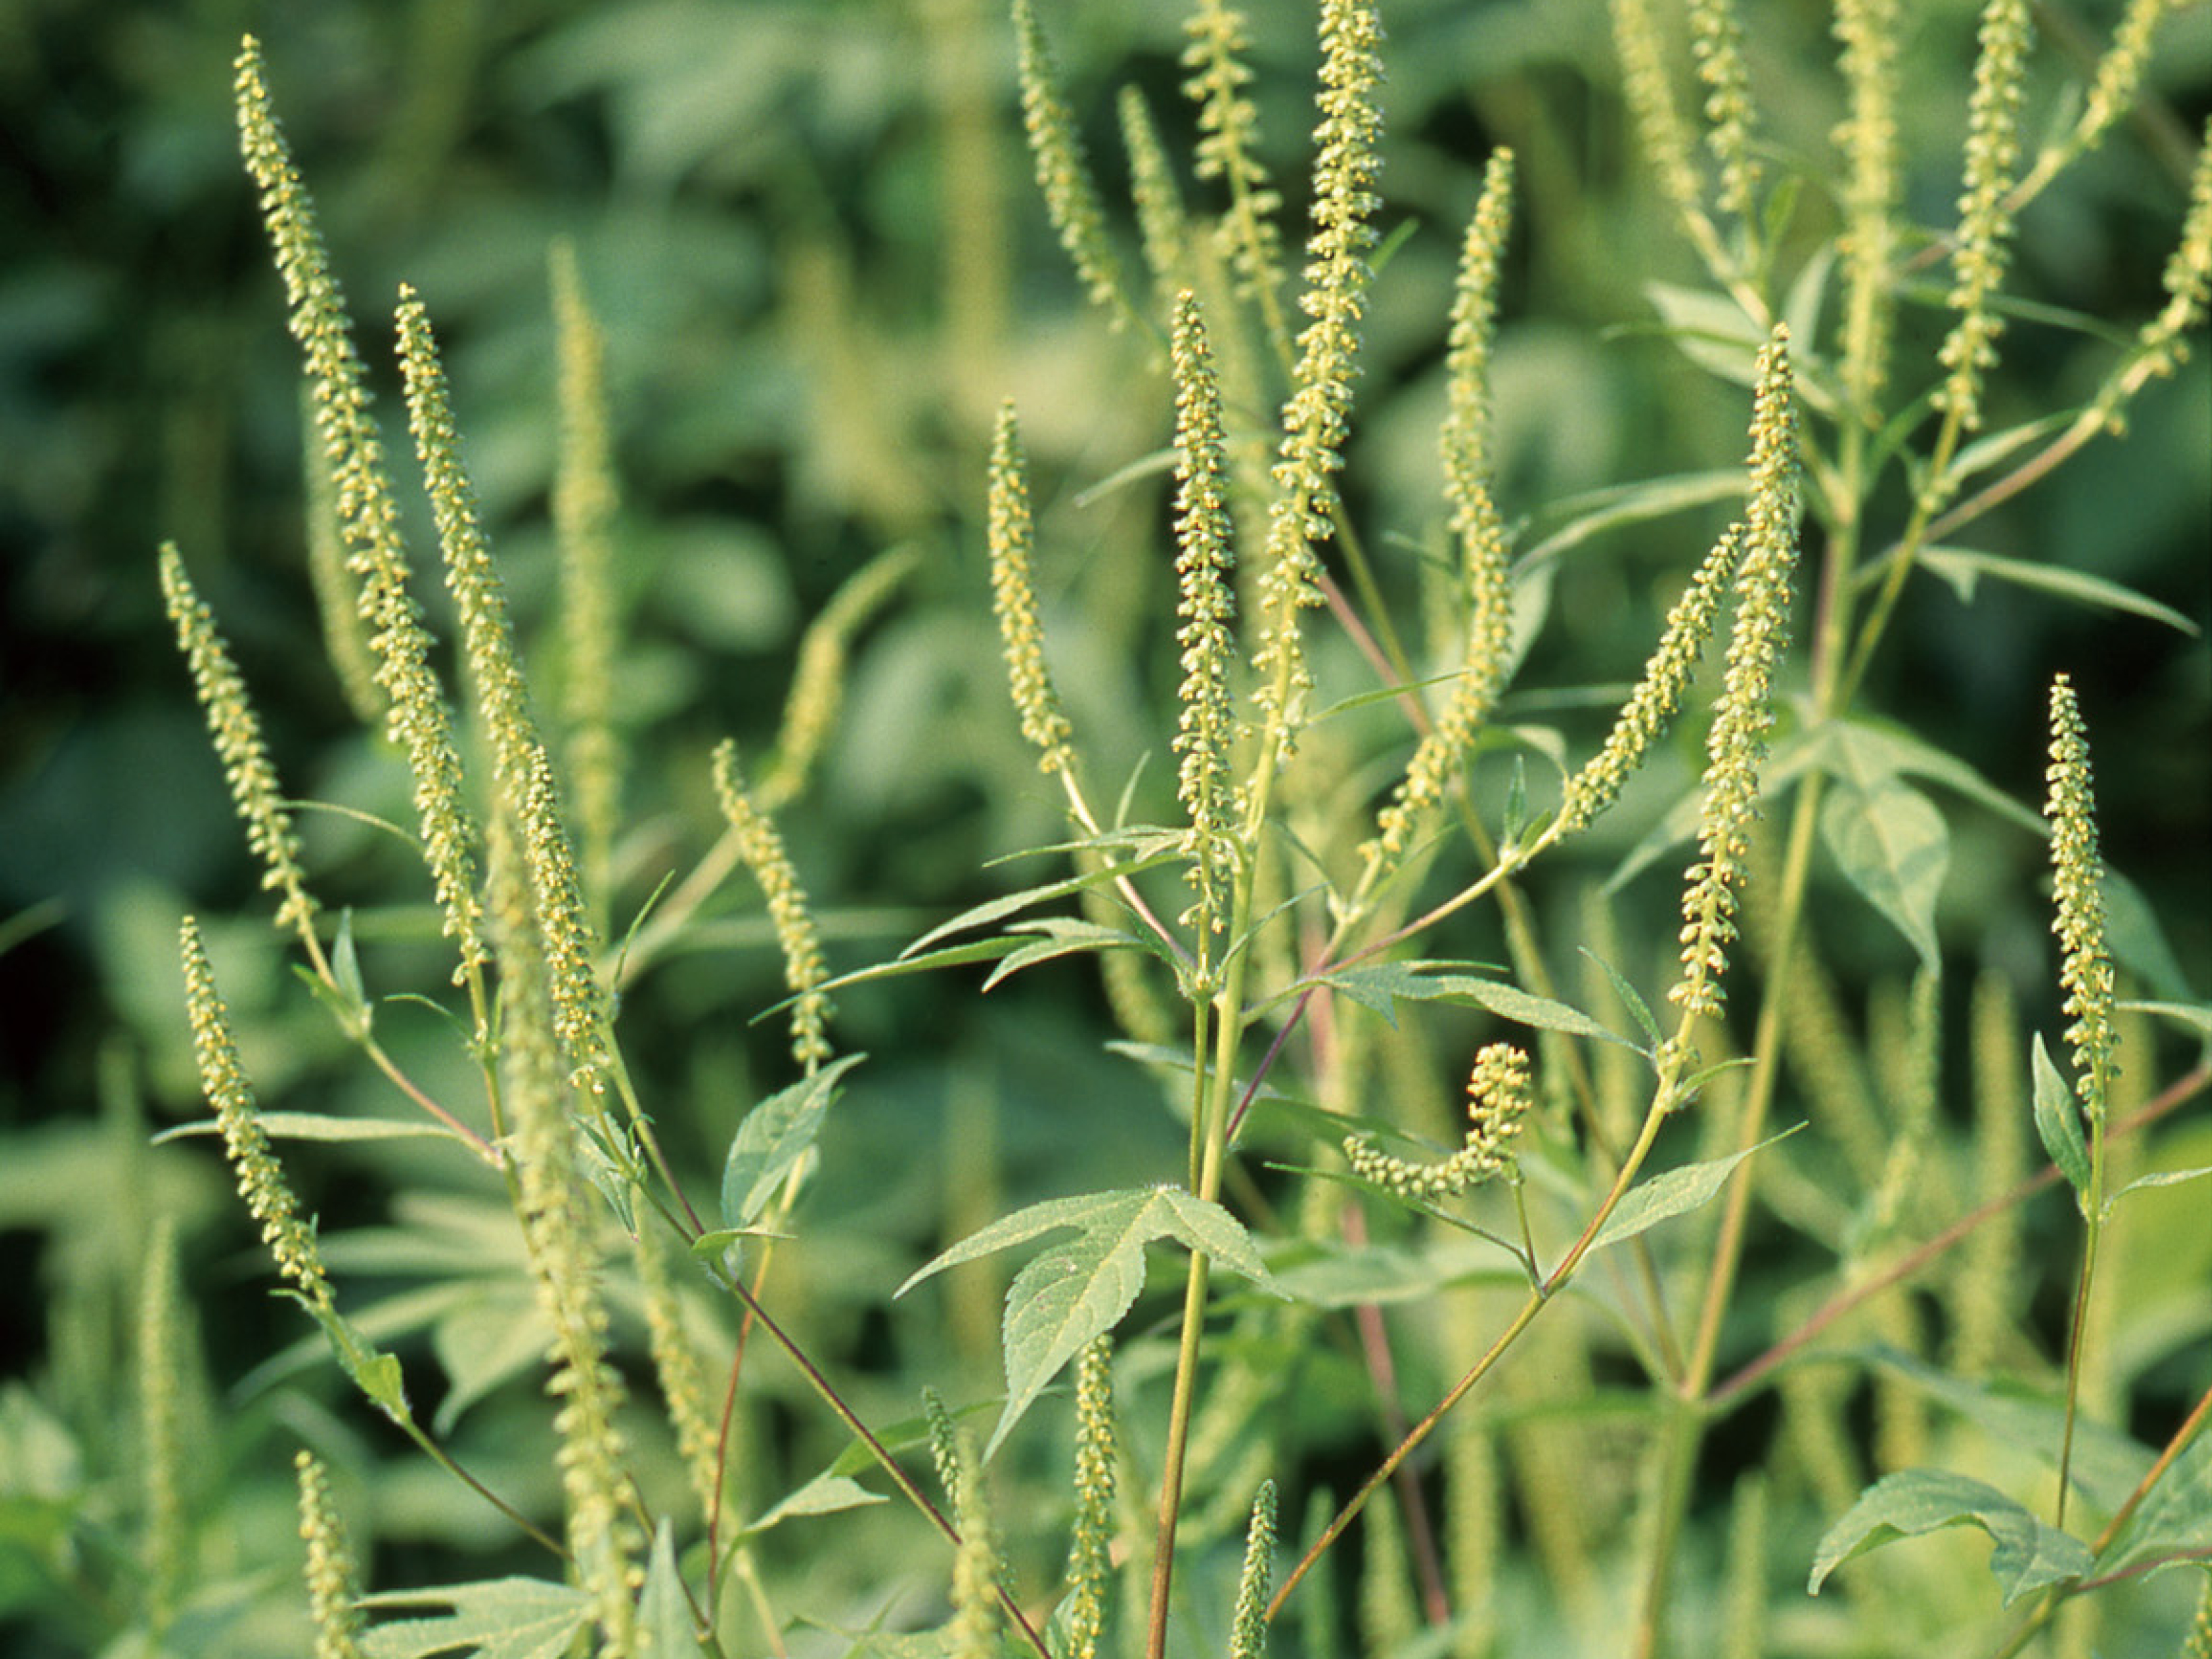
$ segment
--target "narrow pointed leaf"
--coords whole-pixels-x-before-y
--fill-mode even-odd
[[[2034,1120],[2038,1133],[2046,1152],[2078,1194],[2085,1194],[2092,1176],[2077,1103],[2072,1089],[2054,1064],[2039,1033],[2033,1039],[2031,1055]]]
[[[988,925],[1025,909],[1167,863],[1173,854],[1163,852],[1027,889],[977,905],[927,933],[901,953],[901,961],[911,959],[951,935]]]

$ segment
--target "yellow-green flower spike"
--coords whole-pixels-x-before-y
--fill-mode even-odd
[[[1378,817],[1376,837],[1362,849],[1371,872],[1389,866],[1404,855],[1419,817],[1437,802],[1504,686],[1512,647],[1511,598],[1506,538],[1494,495],[1490,447],[1490,358],[1495,331],[1500,265],[1511,223],[1512,153],[1500,148],[1486,166],[1484,187],[1465,240],[1449,332],[1447,363],[1448,410],[1439,441],[1445,493],[1464,565],[1468,611],[1463,665],[1443,714],[1420,743],[1391,801]]]
[[[999,1659],[1000,1613],[997,1595],[997,1552],[981,1463],[971,1437],[962,1431],[956,1437],[958,1478],[955,1498],[956,1525],[960,1539],[956,1553],[951,1597],[953,1616],[945,1646],[949,1659]]]
[[[1079,1355],[1076,1370],[1075,1521],[1067,1566],[1066,1659],[1096,1659],[1103,1624],[1113,1530],[1116,1440],[1112,1393],[1110,1337],[1100,1336],[1086,1346]]]
[[[1726,211],[1743,216],[1751,210],[1759,173],[1752,155],[1754,110],[1743,52],[1743,27],[1732,0],[1690,0],[1692,57],[1708,92],[1704,109],[1707,122],[1707,144],[1719,167],[1719,205]]]
[[[811,1073],[832,1054],[824,1030],[832,1010],[829,999],[817,988],[827,975],[817,932],[804,890],[774,820],[755,803],[743,785],[734,740],[726,739],[715,750],[713,763],[714,783],[721,808],[738,838],[739,854],[763,892],[784,961],[786,984],[796,995],[791,1022],[793,1056]]]
[[[1188,289],[1176,298],[1170,355],[1176,391],[1176,526],[1180,592],[1181,712],[1174,750],[1181,757],[1177,793],[1188,819],[1189,881],[1197,896],[1188,924],[1218,933],[1225,925],[1228,892],[1238,853],[1239,793],[1231,763],[1238,731],[1228,682],[1235,656],[1231,573],[1233,554],[1221,395],[1199,302]]]
[[[773,812],[799,795],[827,744],[842,705],[852,640],[889,601],[920,562],[920,552],[914,548],[896,548],[879,555],[844,582],[802,636],[774,755],[753,794],[763,811]]]
[[[1751,488],[1725,679],[1709,737],[1698,859],[1686,874],[1681,933],[1683,975],[1668,994],[1688,1018],[1720,1012],[1729,946],[1737,936],[1734,919],[1759,790],[1759,770],[1771,725],[1774,675],[1788,636],[1790,586],[1796,565],[1798,463],[1794,396],[1786,330],[1778,327],[1759,355],[1752,431]]]
[[[2101,1127],[2115,1066],[2114,975],[2106,941],[2106,918],[2090,757],[2086,732],[2069,676],[2060,674],[2053,682],[2050,696],[2051,753],[2045,815],[2051,830],[2056,903],[2053,927],[2063,949],[2060,982],[2066,994],[2063,1012],[2073,1020],[2064,1036],[2074,1054],[2082,1109],[2093,1125]]]
[[[1262,583],[1264,621],[1255,665],[1261,676],[1260,704],[1287,752],[1310,684],[1297,612],[1322,603],[1316,547],[1333,534],[1334,476],[1341,467],[1370,272],[1364,253],[1376,239],[1370,219],[1379,204],[1373,190],[1379,172],[1381,27],[1372,0],[1324,0],[1321,22],[1322,58],[1314,180],[1313,222],[1302,307],[1311,320],[1300,336],[1291,394],[1283,410]]]
[[[301,846],[269,756],[258,716],[211,613],[191,584],[174,544],[165,544],[159,553],[160,573],[167,610],[191,674],[237,813],[246,826],[249,847],[263,863],[262,886],[283,895],[276,919],[278,927],[308,931],[319,906],[306,890]]]
[[[671,1267],[671,1247],[657,1222],[634,1197],[640,1217],[635,1237],[641,1304],[655,1375],[674,1431],[678,1453],[703,1522],[711,1527],[716,1520],[720,1447],[714,1403],[709,1396],[696,1351],[684,1328],[683,1310]]]
[[[1176,183],[1142,92],[1133,85],[1122,88],[1117,106],[1124,144],[1130,163],[1132,198],[1136,211],[1144,255],[1165,309],[1172,316],[1174,295],[1190,281],[1191,258],[1184,210]]]
[[[1661,640],[1601,750],[1571,779],[1565,792],[1559,821],[1561,836],[1579,832],[1610,805],[1672,720],[1715,626],[1740,558],[1744,528],[1733,525],[1718,538],[1668,615]]]
[[[1265,1613],[1272,1586],[1273,1551],[1276,1526],[1276,1496],[1273,1480],[1263,1480],[1255,1493],[1248,1525],[1246,1548],[1232,1619],[1230,1659],[1261,1659],[1265,1649],[1267,1626]]]
[[[2164,13],[2177,9],[2173,0],[2130,0],[2115,32],[2112,42],[2099,63],[2072,143],[2082,151],[2095,147],[2108,131],[2134,106],[2145,66],[2150,58],[2154,34]]]
[[[186,1455],[184,1429],[184,1351],[188,1336],[179,1279],[175,1217],[164,1212],[153,1227],[142,1268],[137,1327],[138,1454],[142,1474],[145,1621],[158,1636],[168,1632],[181,1596],[191,1585],[185,1477],[198,1461]]]
[[[617,624],[612,536],[618,499],[611,451],[605,373],[605,338],[585,294],[574,245],[564,239],[556,243],[549,258],[558,366],[559,448],[550,507],[559,556],[562,644],[561,710],[587,890],[603,910],[609,888],[622,783],[622,750],[612,728]]]
[[[290,157],[267,92],[258,43],[248,35],[237,58],[234,87],[244,160],[261,193],[261,207],[290,301],[290,330],[301,346],[314,396],[316,424],[336,480],[337,512],[350,571],[360,584],[359,613],[370,629],[389,734],[407,755],[425,849],[447,933],[459,945],[456,983],[487,958],[477,890],[477,830],[464,804],[462,760],[453,742],[445,694],[428,661],[431,640],[410,589],[398,514],[341,290],[329,267],[310,198]]]
[[[1012,15],[1018,45],[1018,72],[1026,132],[1048,215],[1092,302],[1109,309],[1116,330],[1127,320],[1127,304],[1119,263],[1109,239],[1097,187],[1077,125],[1060,89],[1059,72],[1036,15],[1034,0],[1013,0]]]
[[[1969,431],[1979,426],[1982,374],[1997,361],[1996,343],[2005,324],[1992,303],[2008,269],[2014,222],[2010,201],[2021,154],[2020,121],[2032,27],[2028,0],[1988,0],[1979,27],[1980,49],[1971,100],[1959,228],[1953,258],[1954,280],[1947,301],[1958,316],[1938,355],[1948,375],[1937,394],[1937,406]]]
[[[363,1659],[360,1639],[363,1620],[358,1607],[358,1565],[349,1536],[332,1498],[327,1470],[313,1455],[303,1449],[295,1455],[300,1516],[299,1534],[306,1547],[305,1577],[311,1621],[316,1634],[312,1659]]]
[[[1848,172],[1843,196],[1846,218],[1838,242],[1844,272],[1843,383],[1862,419],[1876,422],[1879,399],[1886,382],[1894,306],[1890,289],[1897,232],[1896,207],[1901,191],[1897,98],[1902,32],[1898,0],[1838,0],[1832,29],[1842,47],[1839,64],[1847,87],[1848,113],[1833,135]]]
[[[377,663],[357,601],[356,585],[347,568],[343,530],[339,518],[337,479],[315,424],[315,395],[312,384],[302,382],[300,400],[307,565],[324,632],[325,650],[348,706],[358,720],[373,728],[383,725],[386,703],[377,679]]]
[[[2128,368],[2108,386],[2100,398],[2112,425],[2119,425],[2119,406],[2130,390],[2147,377],[2169,375],[2189,355],[2186,334],[2203,322],[2212,289],[2212,119],[2208,119],[2192,172],[2190,203],[2179,240],[2163,270],[2162,281],[2169,299],[2158,314],[2140,331]]]
[[[1528,1054],[1509,1044],[1488,1044],[1478,1053],[1468,1082],[1468,1126],[1461,1148],[1439,1164],[1423,1165],[1381,1152],[1371,1142],[1348,1137],[1344,1148],[1355,1174],[1405,1196],[1426,1202],[1456,1194],[1511,1169],[1515,1162],[1514,1145],[1533,1099]]]
[[[228,1012],[218,992],[196,919],[186,917],[180,927],[180,947],[188,1012],[204,1096],[216,1116],[239,1191],[284,1278],[313,1308],[331,1312],[335,1305],[312,1224],[300,1217],[297,1203],[260,1123],[258,1108],[230,1030]]]
[[[520,1213],[541,1311],[552,1332],[547,1392],[556,1401],[555,1460],[566,1499],[568,1547],[600,1629],[600,1653],[627,1659],[635,1652],[634,1572],[641,1542],[626,1515],[625,1447],[616,1420],[624,1395],[621,1378],[607,1358],[608,1314],[599,1289],[603,1268],[587,1206],[588,1187],[579,1168],[544,939],[538,927],[515,812],[503,804],[490,819],[489,906],[501,978],[500,1088],[509,1124]]]
[[[501,799],[517,813],[550,972],[556,1025],[576,1079],[595,1082],[607,1059],[604,1032],[608,1001],[597,977],[598,939],[583,897],[583,885],[548,753],[541,737],[501,583],[478,520],[472,486],[462,462],[440,359],[424,307],[410,289],[403,288],[397,328],[410,422],[443,551],[447,582],[459,616],[477,714]]]
[[[1002,405],[996,422],[989,464],[987,526],[994,606],[1021,732],[1040,751],[1040,769],[1048,774],[1064,771],[1073,764],[1073,731],[1061,708],[1043,657],[1042,636],[1032,576],[1034,532],[1024,453],[1016,413],[1011,401]]]
[[[1189,72],[1183,91],[1198,106],[1199,138],[1195,148],[1194,173],[1199,180],[1222,179],[1231,198],[1219,228],[1240,291],[1259,300],[1271,331],[1282,333],[1278,296],[1284,273],[1280,238],[1274,216],[1281,203],[1258,155],[1257,111],[1246,89],[1254,76],[1242,58],[1250,45],[1243,15],[1221,0],[1203,0],[1184,26],[1189,37],[1181,61]]]
[[[1621,64],[1626,97],[1638,132],[1639,141],[1668,199],[1684,213],[1698,212],[1701,191],[1689,133],[1674,99],[1663,45],[1650,12],[1649,0],[1610,0],[1616,51]]]

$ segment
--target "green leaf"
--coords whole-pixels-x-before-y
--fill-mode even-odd
[[[852,985],[933,971],[939,969],[998,959],[1019,948],[1019,941],[1002,937],[911,955],[840,975],[814,988],[820,992],[833,992]],[[751,1022],[757,1024],[791,1006],[797,1000],[795,995],[761,1011]]]
[[[1163,851],[1018,891],[975,906],[927,933],[901,953],[900,962],[907,962],[951,935],[993,923],[1034,906],[1076,893],[1165,864],[1176,854]]]
[[[1859,782],[1838,779],[1822,809],[1820,831],[1832,856],[1853,886],[1904,934],[1931,972],[1940,964],[1940,951],[1934,924],[1936,902],[1948,867],[1948,836],[1943,817],[1923,794],[1891,775]]]
[[[2055,1471],[2066,1436],[2066,1414],[2063,1395],[2042,1393],[2008,1379],[1980,1380],[1960,1377],[1887,1345],[1876,1344],[1859,1352],[1869,1364],[1879,1364],[1970,1421],[2002,1444],[2031,1455]],[[2152,1453],[2128,1436],[2084,1417],[2076,1420],[2069,1474],[2074,1487],[2106,1513],[2117,1511],[2151,1466]]]
[[[1522,567],[1534,566],[1565,552],[1607,530],[1744,496],[1747,476],[1741,467],[1670,475],[1593,491],[1561,504],[1571,516],[1523,556]]]
[[[2107,1200],[2105,1212],[2108,1218],[2120,1198],[2138,1189],[2157,1188],[2183,1184],[2212,1175],[2212,1166],[2200,1166],[2184,1170],[2156,1172],[2141,1176],[2129,1182]]]
[[[362,1597],[361,1605],[370,1608],[447,1607],[449,1611],[437,1617],[392,1620],[376,1626],[363,1634],[362,1644],[368,1659],[423,1659],[462,1649],[481,1659],[560,1659],[592,1617],[590,1599],[580,1589],[522,1576],[417,1590],[380,1593]]]
[[[1619,1203],[1590,1245],[1590,1253],[1636,1236],[1662,1221],[1701,1206],[1717,1194],[1737,1165],[1757,1152],[1796,1132],[1796,1127],[1725,1158],[1690,1164],[1662,1174],[1631,1189]]]
[[[1648,1054],[1655,1052],[1663,1040],[1662,1032],[1646,1002],[1626,979],[1609,963],[1584,948],[1582,953],[1597,964],[1607,976],[1619,999],[1646,1036],[1648,1046],[1643,1052]]]
[[[742,1537],[754,1537],[792,1518],[831,1514],[886,1503],[888,1499],[882,1494],[872,1492],[843,1474],[831,1471],[817,1476],[798,1488],[743,1528]]]
[[[1504,1018],[1531,1026],[1632,1047],[1628,1041],[1581,1011],[1565,1004],[1526,993],[1504,982],[1463,975],[1431,975],[1427,970],[1443,964],[1419,962],[1359,964],[1320,975],[1316,982],[1325,984],[1381,1014],[1395,1025],[1395,1003],[1399,1000],[1460,1002],[1480,1006]]]
[[[1977,1525],[1996,1541],[1989,1566],[2002,1589],[2005,1606],[2032,1591],[2081,1577],[2094,1563],[2083,1542],[2041,1522],[2002,1493],[1977,1480],[1939,1470],[1912,1469],[1887,1475],[1865,1490],[1849,1511],[1827,1531],[1817,1548],[1807,1589],[1816,1595],[1828,1575],[1845,1560],[1903,1538],[1959,1525]]]
[[[1863,785],[1895,774],[1937,783],[2041,837],[2049,833],[2039,811],[2011,798],[1966,762],[1899,727],[1869,718],[1825,720],[1810,733],[1808,758],[1834,776]]]
[[[295,1292],[289,1292],[324,1329],[343,1370],[371,1401],[396,1422],[411,1421],[411,1409],[406,1396],[400,1363],[396,1357],[376,1347],[359,1328],[331,1307],[320,1305]]]
[[[1960,548],[1934,544],[1920,550],[1917,562],[1950,584],[1962,602],[1971,603],[1978,580],[1984,576],[2053,595],[2085,606],[2129,612],[2155,620],[2193,639],[2202,631],[2188,616],[2122,585],[2082,571]]]
[[[1078,1237],[1051,1248],[1024,1266],[1008,1291],[1003,1327],[1007,1401],[984,1455],[988,1459],[1041,1391],[1086,1343],[1113,1328],[1132,1306],[1144,1282],[1144,1246],[1169,1237],[1277,1295],[1284,1293],[1268,1273],[1244,1229],[1224,1208],[1176,1187],[1159,1186],[1077,1195],[1036,1204],[1003,1218],[939,1255],[900,1286],[897,1296],[945,1269],[1045,1234],[1071,1229]]]
[[[2195,995],[2186,974],[2165,935],[2157,910],[2137,886],[2119,872],[2107,866],[2103,869],[2100,885],[2106,909],[2106,940],[2113,958],[2160,997],[2171,1002],[2187,1002]]]
[[[2123,1000],[2117,1005],[2118,1011],[2148,1013],[2155,1017],[2171,1020],[2191,1029],[2202,1036],[2212,1038],[2212,1005],[2177,1003],[2171,1000]]]
[[[428,1121],[356,1118],[300,1112],[258,1112],[254,1120],[270,1139],[330,1142],[356,1142],[428,1137],[459,1140],[462,1138],[445,1126]],[[159,1145],[181,1138],[220,1133],[220,1124],[211,1118],[172,1127],[153,1136],[151,1144]]]
[[[845,1073],[866,1056],[847,1055],[754,1106],[741,1123],[726,1156],[720,1191],[720,1218],[726,1229],[749,1229],[761,1217],[789,1171],[812,1146]]]
[[[693,1626],[688,1599],[676,1561],[670,1522],[664,1516],[657,1526],[647,1576],[639,1600],[637,1659],[697,1659],[702,1650]]]
[[[986,980],[981,988],[986,994],[1012,975],[1038,963],[1075,953],[1145,947],[1146,942],[1129,932],[1099,925],[1079,918],[1054,917],[1016,924],[1011,932],[1044,935],[1032,943],[1021,945],[1004,957]]]
[[[2079,1109],[2073,1089],[2057,1069],[2039,1032],[2033,1040],[2031,1054],[2034,1121],[2038,1133],[2046,1152],[2079,1195],[2086,1195],[2091,1176],[2091,1168],[2085,1144]]]
[[[2212,1435],[2200,1433],[2168,1467],[2098,1561],[2100,1574],[2121,1572],[2156,1562],[2155,1571],[2173,1565],[2203,1563],[2202,1553],[2212,1540]]]

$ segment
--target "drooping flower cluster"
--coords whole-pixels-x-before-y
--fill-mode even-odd
[[[1532,1100],[1528,1059],[1524,1052],[1504,1043],[1488,1044],[1477,1054],[1468,1086],[1468,1126],[1462,1147],[1440,1163],[1422,1165],[1380,1152],[1371,1142],[1348,1138],[1344,1148],[1355,1174],[1409,1198],[1426,1201],[1455,1194],[1505,1171],[1514,1164],[1514,1146]]]

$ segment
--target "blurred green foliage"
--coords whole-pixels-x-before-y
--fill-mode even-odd
[[[280,293],[237,161],[228,64],[240,33],[258,33],[394,422],[382,323],[403,278],[437,318],[488,525],[526,623],[550,585],[554,424],[546,248],[572,237],[609,335],[629,649],[626,915],[695,859],[714,820],[705,757],[726,731],[757,747],[774,732],[798,632],[837,583],[884,548],[924,551],[908,599],[864,641],[825,777],[786,823],[839,966],[885,956],[950,908],[994,889],[988,858],[1053,838],[1059,829],[1007,711],[984,596],[981,463],[999,399],[1018,399],[1036,472],[1042,583],[1060,685],[1108,765],[1158,800],[1175,682],[1161,480],[1109,483],[1165,441],[1166,387],[1082,305],[1043,222],[1015,115],[1011,33],[988,0],[423,0],[411,7],[17,0],[0,11],[0,1447],[58,1504],[131,1465],[115,1380],[129,1376],[128,1338],[148,1215],[179,1218],[187,1280],[204,1311],[209,1484],[232,1487],[210,1563],[285,1559],[289,1462],[265,1455],[283,1428],[324,1446],[352,1446],[374,1510],[380,1584],[452,1577],[490,1528],[423,1465],[388,1463],[286,1307],[263,1306],[260,1264],[204,1144],[149,1150],[147,1134],[198,1110],[173,955],[175,917],[190,908],[237,920],[210,927],[266,1102],[384,1111],[326,1018],[297,994],[168,642],[153,549],[173,538],[224,620],[296,793],[404,817],[404,777],[348,715],[310,619],[303,556],[298,378]],[[1510,143],[1523,171],[1495,381],[1508,517],[1626,481],[1708,465],[1741,447],[1741,404],[1650,326],[1647,283],[1691,278],[1627,133],[1602,0],[1401,0],[1389,11],[1385,224],[1411,230],[1386,271],[1366,339],[1362,428],[1347,476],[1394,598],[1413,610],[1438,522],[1432,434],[1456,233],[1492,144]],[[943,1320],[885,1318],[879,1290],[1074,1156],[1096,1185],[1148,1178],[1178,1138],[1149,1084],[1096,1058],[1108,1022],[1089,980],[1071,973],[976,999],[964,983],[845,997],[843,1042],[878,1057],[827,1139],[816,1204],[854,1218],[793,1260],[793,1299],[854,1372],[856,1403],[879,1420],[915,1410],[914,1381],[993,1353],[996,1299],[986,1279],[945,1292]],[[2033,802],[2042,769],[2041,687],[2074,674],[2095,742],[2105,852],[2162,927],[2183,982],[2212,987],[2212,658],[2171,627],[1985,583],[1971,596],[1924,574],[1869,700]],[[2202,353],[2105,442],[1976,526],[1975,546],[2127,584],[2212,623],[2212,388]],[[2194,136],[2212,104],[2212,9],[2198,1],[2167,19],[2145,118],[2029,210],[2014,285],[2043,302],[2129,325],[2154,308]],[[670,1111],[671,1146],[708,1167],[738,1114],[781,1079],[775,1024],[742,1018],[781,995],[765,928],[748,911],[657,969],[623,1014],[631,1060]],[[1708,524],[1692,520],[1609,535],[1559,562],[1551,614],[1517,686],[1627,682]],[[336,1161],[301,1160],[333,1256],[396,1299],[419,1277],[484,1265],[483,1194],[455,1190],[429,1154],[383,1152],[368,1184],[320,1187]],[[1146,92],[1178,156],[1192,119],[1176,91],[1182,12],[1171,0],[1050,9],[1055,42],[1102,174],[1118,172],[1112,94],[1121,77]],[[499,1363],[507,1281],[406,1316],[445,1364],[467,1461],[520,1498],[544,1495],[546,1450]],[[2038,846],[1993,814],[1962,812],[1942,921],[1952,943],[2024,985],[2048,987]],[[1972,9],[1925,7],[1914,25],[1906,199],[1940,222],[1954,191]],[[1759,8],[1751,46],[1775,143],[1820,150],[1840,112],[1819,8]],[[380,909],[405,860],[349,820],[307,822],[317,884],[333,902],[362,901],[364,946],[394,981],[428,959],[413,916]],[[127,1552],[87,1557],[76,1585],[0,1582],[0,1635],[32,1658],[93,1650],[125,1598]],[[1993,427],[2087,395],[2109,347],[2030,316],[2009,333],[1990,399]],[[1259,7],[1257,95],[1293,200],[1314,57],[1305,7]],[[764,1501],[815,1470],[827,1437],[784,1372],[756,1364],[747,1385],[775,1397],[754,1453]],[[1838,886],[1822,916],[1831,963],[1856,1007],[1870,981],[1910,962],[1887,925]],[[2053,4],[2031,100],[2045,119],[2080,68],[2069,41],[2100,40],[2116,8]],[[419,1078],[459,1066],[431,1016],[395,1009],[386,1034]],[[1364,1380],[1324,1362],[1294,1409],[1322,1426]],[[802,1570],[826,1603],[859,1594],[866,1547]],[[988,1133],[994,1190],[960,1190],[946,1146]],[[1631,896],[1657,951],[1669,935],[1668,893]],[[1808,245],[1833,232],[1827,203],[1807,199],[1796,233]],[[1338,692],[1364,689],[1348,653],[1323,658]],[[126,1534],[127,1483],[101,1517]],[[52,1525],[58,1511],[11,1511],[10,1524]]]

